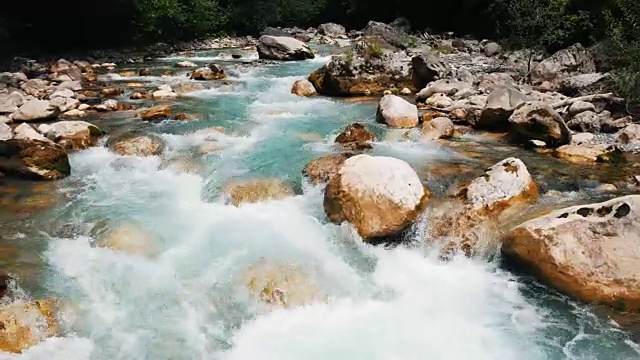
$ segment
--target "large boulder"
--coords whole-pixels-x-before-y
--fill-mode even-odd
[[[58,305],[56,301],[52,300],[38,300],[28,303],[20,302],[4,305],[0,307],[0,352],[20,353],[42,341],[49,337],[57,335],[58,331],[58,322],[56,318],[56,309]]]
[[[60,108],[53,105],[50,101],[33,99],[25,103],[14,112],[12,117],[14,121],[40,121],[54,119],[60,114]]]
[[[334,56],[330,62],[313,72],[308,79],[315,87],[320,94],[332,96],[359,96],[382,95],[386,90],[407,88],[412,91],[416,89],[411,82],[410,65],[410,59],[404,52],[400,52],[394,47],[386,43],[378,37],[365,37],[357,40],[343,54]]]
[[[164,145],[162,141],[155,137],[144,135],[138,136],[130,136],[119,138],[109,142],[108,146],[114,153],[124,156],[138,156],[142,157],[160,155],[164,149]]]
[[[70,166],[67,154],[63,148],[55,144],[49,142],[14,139],[0,142],[0,171],[6,175],[29,179],[44,180],[56,180],[70,175]]]
[[[84,121],[60,121],[49,125],[42,125],[37,129],[49,139],[57,143],[67,149],[85,149],[96,144],[98,140],[105,133],[94,125]]]
[[[546,81],[556,85],[557,86],[564,79],[572,75],[588,73],[594,73],[596,69],[595,63],[592,54],[580,44],[575,44],[565,49],[558,51],[548,58],[545,59],[532,69],[530,75],[530,80],[532,84],[539,85]]]
[[[294,195],[293,188],[290,183],[278,179],[270,178],[263,179],[241,180],[233,180],[229,182],[223,187],[222,192],[229,202],[235,206],[238,206],[244,203],[253,203],[271,200],[279,200]]]
[[[478,128],[493,129],[503,129],[509,126],[509,118],[517,107],[530,99],[515,88],[508,86],[501,86],[493,89],[493,91],[488,96],[485,107],[482,111],[480,116],[474,126]]]
[[[369,21],[365,28],[363,30],[364,36],[376,36],[381,38],[386,42],[396,47],[404,50],[415,46],[419,43],[419,39],[406,33],[400,28],[379,22],[373,21]]]
[[[292,87],[291,92],[293,94],[301,96],[311,96],[316,94],[316,90],[313,84],[309,81],[305,79],[302,79],[295,81]]]
[[[263,35],[261,36],[257,47],[259,58],[263,59],[280,60],[302,60],[315,58],[315,56],[309,47],[303,42],[291,37],[287,37]]]
[[[363,125],[359,123],[355,123],[347,126],[343,132],[336,137],[335,142],[339,144],[343,147],[356,150],[367,149],[371,148],[370,142],[375,141],[376,139],[375,135],[371,132]]]
[[[344,162],[349,158],[356,154],[350,153],[341,153],[339,154],[332,154],[323,156],[313,160],[306,165],[302,172],[304,177],[308,179],[312,184],[316,185],[328,182],[334,175],[338,173]]]
[[[365,241],[374,242],[380,238],[396,235],[400,233],[418,218],[429,195],[415,171],[404,161],[389,157],[376,157],[362,154],[351,157],[344,162],[338,173],[331,178],[325,190],[324,205],[325,212],[331,221],[338,224],[347,221],[351,223]]]
[[[435,52],[429,52],[414,56],[411,60],[412,66],[412,80],[416,89],[422,89],[427,86],[430,82],[445,78],[451,75],[451,68],[447,63],[443,61],[439,53]]]
[[[509,231],[503,240],[502,252],[504,256],[526,266],[548,284],[567,294],[585,302],[606,304],[623,311],[631,311],[640,310],[640,222],[640,195],[631,195],[599,203],[565,208],[526,222]]]
[[[346,30],[344,26],[334,23],[326,23],[318,26],[318,33],[325,36],[336,37],[346,35]]]
[[[416,127],[419,123],[417,106],[398,96],[394,95],[385,95],[379,102],[376,115],[376,120],[379,122],[395,128],[409,128]]]
[[[500,228],[500,221],[503,214],[516,211],[523,206],[536,200],[538,196],[538,188],[523,162],[516,158],[507,158],[492,166],[481,176],[468,183],[456,196],[459,204],[448,202],[439,207],[434,207],[429,214],[429,227],[425,235],[425,241],[442,245],[445,254],[461,252],[468,256],[481,256],[494,254],[500,247],[494,232]]]
[[[551,146],[558,146],[570,143],[571,139],[571,133],[563,119],[556,111],[547,104],[543,102],[528,102],[523,104],[513,112],[509,119],[512,131],[519,137],[526,141],[531,140],[540,140]]]

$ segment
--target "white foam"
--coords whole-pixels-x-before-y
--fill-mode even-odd
[[[378,263],[374,275],[375,284],[392,292],[382,298],[361,300],[342,299],[331,303],[275,312],[262,316],[247,324],[234,336],[232,349],[223,355],[225,360],[246,359],[284,360],[293,359],[378,359],[382,360],[403,359],[547,359],[537,346],[534,338],[540,319],[534,308],[528,305],[519,293],[515,282],[503,273],[495,271],[486,265],[462,259],[448,264],[424,257],[413,251],[398,249],[393,251],[378,252]]]

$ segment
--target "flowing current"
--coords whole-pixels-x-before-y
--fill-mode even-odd
[[[461,257],[444,263],[435,250],[421,246],[388,248],[365,246],[349,226],[327,223],[322,207],[323,189],[303,182],[301,172],[308,160],[333,152],[333,139],[348,124],[361,121],[380,135],[372,154],[394,156],[405,160],[417,169],[430,163],[460,156],[440,146],[394,141],[395,135],[374,123],[375,103],[344,101],[320,97],[303,98],[290,94],[291,84],[329,60],[326,56],[309,61],[247,67],[238,62],[227,62],[230,84],[218,88],[194,92],[178,102],[184,109],[201,115],[198,122],[167,122],[145,126],[144,131],[161,136],[167,145],[162,157],[121,157],[101,146],[72,154],[73,176],[59,183],[58,189],[67,199],[38,223],[46,269],[40,293],[65,299],[65,335],[45,341],[19,355],[0,354],[0,359],[105,359],[333,360],[486,359],[639,359],[636,345],[626,334],[586,308],[531,281],[503,270],[499,263]],[[323,300],[285,309],[269,308],[249,295],[243,275],[252,266],[263,261],[297,266]],[[151,257],[92,246],[93,238],[85,233],[54,234],[47,223],[81,225],[100,221],[137,223],[144,230],[157,236]],[[275,178],[294,182],[298,195],[281,200],[236,206],[225,204],[219,190],[230,179]],[[214,140],[221,149],[206,156],[194,151]],[[214,52],[206,52],[188,60],[205,63],[221,58]],[[224,126],[226,135],[204,135],[195,131],[214,126]],[[180,58],[168,58],[156,66],[169,66]],[[151,77],[157,83],[178,79]],[[425,224],[418,224],[414,230],[417,238]],[[138,77],[121,81],[150,81]]]

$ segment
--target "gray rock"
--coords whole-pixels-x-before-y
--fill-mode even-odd
[[[624,144],[636,144],[640,143],[640,124],[630,124],[624,128],[617,133],[616,136],[616,140]]]
[[[69,79],[65,80],[78,81],[82,81],[82,72],[78,66],[64,59],[60,59],[50,68],[51,72],[61,81],[65,81],[61,77],[67,75]]]
[[[322,35],[334,37],[337,37],[342,35],[346,35],[346,29],[341,25],[334,23],[326,23],[319,26],[318,27],[318,33]]]
[[[484,53],[488,56],[494,56],[499,54],[503,51],[500,45],[494,42],[489,42],[485,44],[484,44],[482,48]]]
[[[60,113],[60,109],[49,101],[45,100],[39,100],[35,99],[27,102],[19,107],[17,111],[13,113],[12,117],[14,121],[36,121],[52,119],[56,118]]]
[[[14,112],[25,102],[24,96],[20,93],[16,91],[5,95],[0,95],[0,114],[5,113],[5,114]]]
[[[595,112],[596,110],[595,105],[589,102],[581,101],[576,101],[569,107],[568,112],[571,117],[574,117],[579,114],[586,111],[590,111]]]
[[[278,28],[270,27],[266,27],[261,33],[260,35],[263,36],[265,35],[277,37],[289,37],[293,36],[290,33]]]
[[[496,129],[503,129],[509,126],[509,118],[517,107],[531,99],[513,87],[505,86],[501,86],[495,88],[490,94],[487,99],[485,107],[482,111],[478,121],[473,125],[477,128]]]
[[[417,89],[421,89],[427,86],[431,82],[436,80],[445,78],[451,75],[451,69],[447,63],[440,57],[439,53],[433,52],[429,52],[414,56],[411,60],[412,66],[412,80],[414,85]]]
[[[633,119],[630,115],[622,118],[617,119],[613,119],[610,115],[602,121],[601,126],[601,131],[607,133],[614,133],[620,130],[633,123]],[[603,111],[603,113],[608,113],[608,111]]]
[[[428,121],[424,122],[422,126],[422,130],[421,139],[426,140],[431,140],[447,138],[453,137],[455,128],[453,122],[449,119],[445,117],[439,117]]]
[[[290,37],[277,37],[265,35],[260,37],[257,48],[260,59],[283,60],[291,61],[292,60],[301,60],[310,59],[316,56],[305,43]]]
[[[403,31],[397,28],[380,22],[370,21],[363,30],[364,35],[369,36],[377,36],[383,39],[391,45],[401,49],[405,49],[413,47],[420,43],[419,39],[409,35]]]
[[[344,55],[334,56],[330,62],[312,73],[308,80],[312,82],[319,93],[323,95],[338,96],[355,96],[382,95],[384,91],[393,88],[400,89],[407,88],[411,90],[415,89],[411,82],[410,65],[411,60],[405,53],[386,43],[378,37],[364,37],[355,41]]]
[[[515,79],[510,74],[506,73],[491,73],[487,74],[483,74],[479,77],[478,82],[478,89],[486,91],[491,91],[497,87],[502,86],[514,86],[516,83]]]
[[[525,141],[532,140],[542,140],[550,146],[558,146],[571,143],[571,132],[560,115],[555,110],[545,103],[541,102],[528,102],[523,104],[513,112],[509,119],[511,126],[511,131],[520,138]]]
[[[568,77],[562,80],[559,87],[559,91],[565,95],[574,97],[604,92],[606,90],[610,87],[610,77],[608,74],[594,73],[588,73]]]
[[[558,51],[538,64],[531,72],[530,77],[532,84],[537,85],[542,84],[545,80],[558,85],[562,80],[575,74],[594,73],[596,69],[594,59],[587,49],[580,44],[575,44],[565,49]]]
[[[576,131],[587,132],[599,132],[601,129],[602,123],[612,118],[609,111],[604,111],[599,114],[596,113],[592,110],[587,110],[578,113],[574,116],[567,122],[567,126],[571,129]]]
[[[53,141],[47,138],[38,132],[34,129],[29,124],[23,123],[14,129],[15,134],[14,138],[20,140],[34,140],[46,142],[53,143]]]
[[[376,120],[389,126],[395,128],[409,128],[416,127],[419,123],[417,107],[400,97],[393,95],[385,95],[380,100],[376,114]]]
[[[47,81],[40,79],[30,79],[22,84],[20,87],[27,95],[31,95],[37,98],[43,98],[46,94],[49,88],[49,84]]]
[[[472,87],[470,83],[454,79],[441,79],[431,83],[417,94],[417,101],[423,102],[434,94],[441,93],[452,96],[461,91],[462,91]]]
[[[0,141],[5,141],[13,138],[13,131],[10,126],[4,123],[0,122]]]

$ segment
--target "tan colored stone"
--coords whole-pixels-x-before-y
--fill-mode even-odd
[[[585,302],[595,302],[609,305],[619,310],[640,311],[640,225],[640,196],[632,195],[594,204],[565,208],[526,222],[514,228],[504,237],[502,251],[504,255],[525,265],[547,283],[565,293]]]
[[[57,321],[55,318],[55,310],[58,304],[53,300],[38,300],[30,303],[14,303],[0,307],[0,350],[15,353],[19,353],[44,340],[49,337],[56,335],[58,331]]]
[[[343,153],[337,154],[326,155],[313,160],[306,165],[302,173],[312,184],[319,184],[328,182],[333,175],[337,174],[345,160],[354,155],[353,153]]]
[[[96,241],[96,246],[124,252],[135,255],[152,256],[157,253],[158,239],[155,235],[147,231],[142,230],[139,226],[133,223],[127,222],[120,225],[104,234]]]
[[[365,241],[374,242],[378,238],[397,235],[417,219],[426,201],[429,197],[429,192],[422,184],[417,174],[406,162],[395,158],[385,157],[377,157],[361,154],[346,159],[337,174],[331,177],[325,190],[324,205],[325,212],[331,221],[338,224],[347,221],[351,223]]]
[[[302,306],[314,302],[326,300],[312,280],[298,266],[276,263],[263,260],[258,263],[247,270],[242,276],[242,280],[250,294],[254,299],[276,307],[287,308]]]
[[[270,178],[265,179],[239,180],[233,180],[229,182],[223,187],[222,192],[229,200],[229,202],[235,206],[239,206],[244,203],[253,203],[271,200],[278,200],[295,195],[291,184],[278,179]]]
[[[311,96],[316,94],[316,90],[312,83],[305,79],[301,79],[303,80],[297,80],[293,85],[291,91],[291,93],[296,95],[303,96]]]

